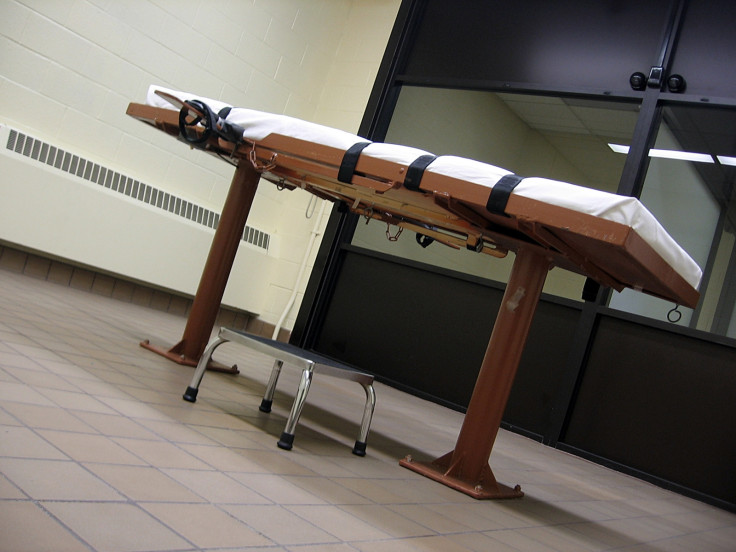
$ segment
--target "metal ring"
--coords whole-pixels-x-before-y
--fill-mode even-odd
[[[676,323],[680,321],[682,317],[682,312],[678,310],[680,305],[676,305],[675,307],[670,310],[667,314],[667,318],[669,322],[674,323]]]

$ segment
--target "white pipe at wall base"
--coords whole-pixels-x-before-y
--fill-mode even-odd
[[[327,201],[322,200],[320,210],[310,235],[310,238],[303,257],[293,289],[288,301],[275,327],[271,339],[276,340],[285,319],[293,306],[298,293],[299,285],[303,276],[310,255],[316,239],[319,234],[319,228],[326,205]]]

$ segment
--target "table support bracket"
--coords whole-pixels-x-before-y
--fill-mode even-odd
[[[544,254],[530,247],[522,247],[518,251],[474,389],[454,450],[430,462],[420,462],[408,457],[398,462],[402,466],[478,499],[522,497],[523,493],[518,485],[513,488],[498,483],[488,463],[534,315],[551,262]]]

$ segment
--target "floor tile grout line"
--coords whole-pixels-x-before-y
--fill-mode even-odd
[[[579,490],[584,491],[589,487],[591,491],[604,491],[608,492],[621,490],[621,499],[617,501],[603,500],[605,499],[594,500],[594,493],[588,501],[592,504],[599,504],[606,507],[599,510],[603,514],[607,512],[607,518],[603,520],[595,519],[584,519],[574,522],[556,522],[548,516],[544,518],[544,512],[535,510],[543,505],[543,502],[520,502],[514,506],[513,510],[523,513],[527,516],[540,514],[540,524],[530,528],[555,530],[555,528],[578,526],[581,530],[583,525],[599,530],[609,524],[620,522],[625,527],[627,521],[637,520],[642,522],[655,521],[667,522],[669,517],[671,523],[675,523],[680,519],[692,519],[687,527],[690,532],[682,536],[682,542],[686,542],[686,537],[691,538],[706,537],[711,534],[715,540],[718,529],[729,529],[736,525],[730,517],[719,518],[720,527],[715,529],[706,528],[706,525],[698,521],[698,515],[706,518],[715,514],[713,510],[701,504],[675,498],[677,502],[682,502],[682,507],[671,513],[667,513],[667,508],[654,508],[650,515],[634,512],[626,503],[627,498],[635,497],[639,504],[644,505],[648,503],[663,503],[670,495],[665,496],[657,491],[650,495],[647,487],[636,481],[620,481],[616,475],[602,472],[596,469],[593,479],[599,479],[599,481],[594,481]],[[141,383],[141,389],[150,389],[151,395],[146,397],[145,393],[141,393],[142,399],[132,395],[131,401],[139,403],[155,408],[160,407],[162,412],[167,412],[175,406],[166,403],[167,398],[163,395],[159,403],[155,400],[156,394],[161,392],[162,385],[157,384],[155,379],[143,378],[140,372],[126,372],[122,364],[106,366],[106,372],[129,376]],[[145,418],[133,418],[125,415],[118,409],[112,409],[122,414],[125,419],[135,423],[137,427],[149,432],[157,438],[150,441],[167,443],[186,453],[192,454],[193,449],[187,445],[199,446],[197,443],[189,443],[184,440],[175,438],[172,434],[165,432],[166,427],[160,426],[156,431],[154,419],[148,426],[141,422]],[[115,338],[115,328],[105,327],[94,338],[99,353],[95,353],[94,348],[90,347],[88,353],[90,359],[94,359],[103,366],[107,363],[104,355],[113,354],[120,350],[120,340]],[[375,475],[381,472],[377,469],[375,474],[370,468],[367,475],[357,473],[353,475],[336,475],[330,476],[318,473],[310,476],[302,475],[303,478],[310,477],[316,481],[323,479],[332,481],[339,485],[341,480],[350,479],[365,481],[367,486],[381,481],[385,484],[390,484],[395,479],[391,477],[379,477]],[[26,324],[24,332],[29,337],[28,341],[40,340],[44,330],[40,322],[33,322],[29,316],[30,323]],[[370,506],[389,509],[397,504],[393,502],[389,503],[373,500],[373,495],[363,495],[358,492],[362,487],[354,488],[343,486],[349,491],[357,494],[366,500]],[[567,477],[575,477],[576,471],[567,471],[568,469],[580,470],[579,461],[564,459],[557,469],[563,469]],[[0,403],[0,413],[4,412],[9,421],[17,422],[22,425],[9,427],[22,427],[33,430],[35,427],[26,423],[3,408],[4,403]],[[118,444],[124,439],[138,439],[135,437],[126,437],[111,434],[94,427],[90,426],[95,432]],[[84,423],[84,418],[80,414],[84,410],[74,410],[52,400],[52,401],[60,411],[68,412],[79,421]],[[142,461],[146,468],[153,468],[166,475],[160,466],[150,462],[146,458],[123,446],[126,450]],[[195,454],[192,455],[213,469],[208,471],[221,473],[233,480],[237,481],[230,472],[218,468],[210,462],[201,458]],[[129,395],[126,390],[134,391],[133,385],[128,387],[120,382],[114,381],[108,382],[101,380],[116,390]],[[193,489],[187,488],[190,492],[206,501],[207,504],[214,505],[219,511],[230,503],[209,501]],[[350,511],[350,503],[331,502],[326,506],[335,507],[349,515],[353,515]],[[189,429],[193,429],[184,419],[171,418],[170,422],[162,422]],[[572,499],[566,500],[559,496],[550,503],[554,505],[560,505],[566,502],[572,507],[576,502],[586,502]],[[532,474],[540,469],[537,464],[532,463],[525,467],[512,469],[520,473],[526,470]],[[150,503],[176,504],[181,502],[132,500],[131,504],[144,505]],[[478,533],[477,531],[455,531],[451,530],[441,533],[437,536],[468,534],[468,535]],[[331,459],[335,457],[321,452],[312,452],[307,449],[303,455],[314,455],[315,460],[322,456]],[[453,507],[459,503],[448,498],[444,503],[439,499],[431,504]],[[100,394],[90,391],[91,387],[87,389],[82,389],[80,393],[101,401]],[[231,450],[238,447],[230,447],[223,442],[211,445],[201,445],[226,450]],[[56,460],[62,462],[73,462],[84,468],[92,463],[75,460],[73,457],[68,460]],[[109,482],[104,482],[123,497],[131,501],[131,496],[119,490]],[[425,504],[424,500],[411,500],[408,495],[404,495],[408,499],[404,504],[411,506],[415,506],[420,503]],[[75,328],[80,332],[86,327],[74,321],[69,323],[69,328]],[[653,539],[647,542],[653,543],[674,540],[681,537],[674,537],[674,539],[665,538]],[[554,494],[557,484],[549,484],[544,492]],[[288,510],[290,507],[298,511],[295,504],[286,503],[277,505]],[[171,374],[170,370],[162,369],[159,374],[162,380],[168,379],[166,373]],[[261,455],[256,455],[259,460],[265,457],[266,450],[258,449],[252,449]],[[289,475],[284,473],[272,472],[275,477],[288,479]],[[310,507],[318,507],[326,505],[313,505],[305,504],[303,512],[308,513]],[[79,380],[71,380],[66,376],[60,376],[63,381],[72,384]],[[544,451],[546,457],[552,459],[558,459],[552,452]],[[383,459],[376,459],[376,466],[385,465],[387,461]],[[267,496],[259,493],[256,489],[250,488],[259,497],[270,500]],[[19,383],[38,390],[43,389],[21,381]],[[28,349],[27,358],[34,360],[32,350]],[[505,528],[499,529],[511,533],[519,531],[514,529]],[[209,412],[227,412],[227,409],[219,408]],[[228,395],[222,395],[222,403],[228,401]],[[350,546],[350,542],[363,542],[361,541],[342,541],[346,546]],[[47,393],[51,393],[52,387],[43,388]],[[34,326],[39,328],[38,332],[29,331]],[[220,427],[221,431],[230,431],[229,427]],[[28,495],[24,490],[18,489],[24,497]],[[404,540],[401,538],[384,539],[388,541],[399,540]],[[50,431],[65,432],[61,429],[48,429]],[[313,525],[318,529],[328,531],[323,527]],[[135,362],[135,355],[130,355],[131,361]],[[98,313],[103,312],[94,308],[92,312]],[[371,525],[377,529],[381,530],[380,525]],[[98,323],[104,322],[104,318],[98,318]],[[219,427],[215,424],[210,428],[214,430]],[[16,483],[9,480],[13,487],[17,487]],[[40,310],[38,313],[34,312],[34,316],[41,316]],[[718,541],[714,540],[712,546],[716,547]],[[94,373],[94,368],[84,368]],[[101,480],[95,473],[87,472]],[[21,499],[12,499],[21,502],[28,502]],[[398,477],[397,480],[407,480],[403,477]],[[538,486],[544,487],[544,483],[537,483]],[[252,450],[246,448],[237,452]],[[591,536],[591,542],[598,542]],[[420,492],[418,487],[412,492]],[[67,433],[80,433],[72,430]],[[159,523],[163,521],[154,516]],[[307,464],[300,467],[307,469]],[[317,451],[330,449],[322,449],[318,447]],[[256,427],[254,434],[259,433]],[[73,393],[72,391],[60,390],[66,392]],[[98,374],[102,368],[97,368]],[[605,479],[610,477],[610,483]],[[71,499],[70,502],[80,502]],[[147,362],[144,364],[156,364]],[[289,458],[285,454],[283,458]],[[490,505],[487,509],[493,509]],[[70,337],[69,343],[73,342]],[[254,529],[247,524],[248,528]],[[13,374],[8,374],[13,378]]]

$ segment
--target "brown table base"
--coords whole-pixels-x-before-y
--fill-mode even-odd
[[[519,486],[511,488],[497,482],[488,463],[511,389],[551,261],[543,254],[531,247],[522,247],[518,251],[474,389],[454,450],[431,462],[417,462],[409,458],[400,461],[400,465],[478,499],[497,498],[512,498],[524,496]]]
[[[182,353],[181,342],[169,349],[151,344],[149,340],[140,341],[140,346],[156,353],[176,363],[187,366],[196,367],[198,363],[198,359],[191,358]],[[206,368],[212,371],[236,375],[240,373],[237,365],[228,366],[213,360],[210,360]]]
[[[486,465],[486,469],[482,471],[480,478],[473,481],[453,476],[453,469],[449,464],[453,456],[452,452],[432,462],[421,462],[415,461],[409,456],[399,461],[400,465],[433,480],[441,483],[451,488],[464,493],[476,499],[492,499],[519,498],[524,495],[518,484],[513,488],[497,482],[491,470],[490,466]]]

